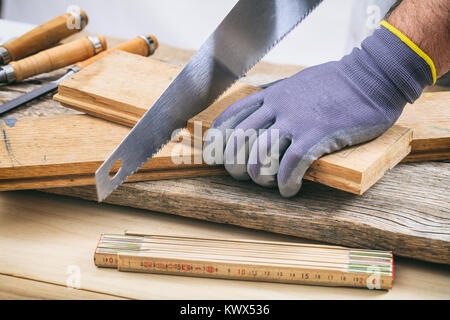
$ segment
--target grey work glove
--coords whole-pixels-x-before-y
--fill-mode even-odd
[[[204,158],[207,163],[220,163],[224,161],[226,170],[235,178],[241,180],[251,179],[258,184],[271,187],[277,185],[282,196],[287,197],[296,195],[301,187],[303,176],[313,161],[325,154],[378,137],[395,123],[407,102],[411,103],[419,97],[426,85],[434,83],[430,65],[398,37],[386,28],[382,27],[363,42],[361,49],[355,49],[341,60],[327,63],[306,69],[259,92],[249,96],[229,106],[214,122],[205,139]],[[219,142],[224,154],[209,152],[208,145]],[[227,137],[221,142],[216,138],[218,132]],[[273,161],[279,156],[281,160],[274,168]]]

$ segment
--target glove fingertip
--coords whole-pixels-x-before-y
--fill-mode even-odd
[[[297,181],[291,183],[279,185],[279,191],[282,197],[286,198],[290,198],[298,194],[302,186],[302,179],[298,179]]]
[[[226,170],[234,179],[241,181],[246,181],[250,180],[250,177],[246,171],[246,165],[244,164],[228,164],[226,162],[224,166]]]
[[[261,172],[259,164],[250,164],[250,162],[247,166],[247,171],[250,178],[257,184],[266,187],[275,187],[277,184],[276,175],[267,175],[261,174]]]
[[[288,150],[282,159],[279,170],[277,178],[279,190],[281,195],[286,198],[295,196],[298,193],[302,186],[302,180],[305,173],[308,169],[314,160],[317,159],[316,155],[309,154],[297,153],[298,151],[293,148]]]

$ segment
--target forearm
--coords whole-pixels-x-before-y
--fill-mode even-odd
[[[400,4],[390,15],[387,20],[392,25],[402,32],[431,58],[435,65],[437,78],[446,73],[450,68],[450,0],[403,0]]]

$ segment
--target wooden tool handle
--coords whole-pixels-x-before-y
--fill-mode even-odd
[[[88,38],[84,38],[46,50],[32,56],[19,61],[13,62],[9,65],[15,70],[16,81],[20,81],[24,79],[35,75],[52,71],[92,57],[96,54],[96,50],[92,41]],[[101,47],[98,51],[104,51],[106,48],[106,41],[104,37],[97,36],[101,43]]]
[[[79,17],[76,17],[70,13],[67,13],[45,23],[37,27],[15,40],[9,43],[3,45],[8,51],[11,57],[11,61],[16,61],[35,53],[49,48],[63,39],[82,30],[85,26],[87,24],[88,18],[85,12],[81,11]]]
[[[140,37],[135,38],[130,40],[110,49],[99,54],[84,61],[74,64],[81,69],[86,67],[112,52],[119,50],[139,55],[146,56],[150,55],[150,50],[149,46],[147,42],[144,38]],[[157,45],[155,36],[151,36],[154,40]]]

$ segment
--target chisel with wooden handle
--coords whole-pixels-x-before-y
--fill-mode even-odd
[[[84,29],[88,22],[88,18],[85,12],[81,10],[79,12],[67,13],[57,17],[37,27],[18,38],[10,42],[0,46],[0,65],[6,65],[12,61],[16,61],[43,50],[50,48],[61,40]]]
[[[34,55],[18,61],[13,62],[8,65],[2,67],[0,71],[0,85],[9,84],[15,82],[19,82],[27,78],[40,74],[50,72],[83,60],[90,58],[107,49],[106,39],[102,36],[89,36],[89,37],[81,39],[43,51]]]
[[[88,66],[93,63],[112,52],[120,50],[139,55],[144,56],[149,56],[153,54],[158,47],[158,43],[156,37],[152,35],[146,36],[142,35],[130,40],[110,49],[95,56],[87,60],[78,63],[73,66],[70,70],[79,69],[74,72],[76,72]]]
[[[60,82],[70,77],[74,74],[113,51],[120,50],[144,56],[149,56],[154,53],[158,46],[158,42],[155,36],[151,35],[147,36],[140,36],[123,43],[88,59],[77,63],[69,69],[68,73],[59,79],[48,83],[34,90],[8,102],[0,106],[0,115],[31,101],[41,96],[51,92],[56,91]]]

